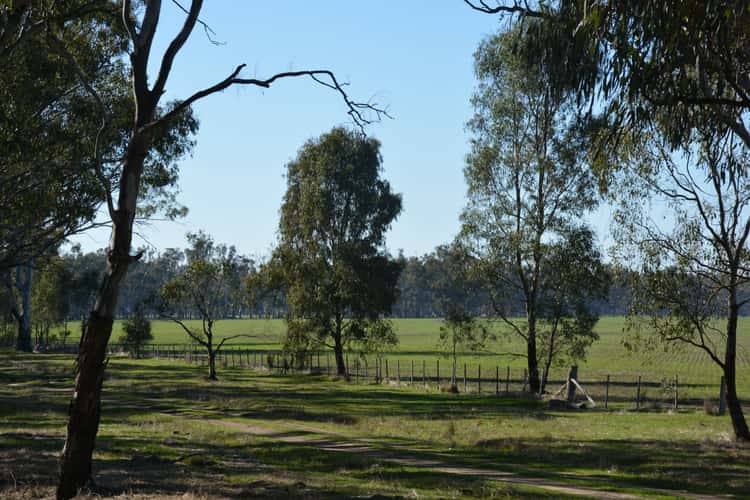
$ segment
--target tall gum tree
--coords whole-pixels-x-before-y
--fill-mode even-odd
[[[306,77],[337,92],[342,98],[353,121],[361,127],[385,115],[385,111],[370,103],[351,100],[331,70],[310,70],[282,72],[265,79],[245,78],[240,76],[245,64],[239,65],[225,78],[216,84],[198,91],[183,100],[174,103],[161,114],[159,108],[175,59],[198,23],[203,4],[202,0],[192,0],[186,9],[184,23],[168,45],[162,57],[157,60],[150,54],[163,6],[161,0],[153,0],[138,4],[138,10],[131,0],[121,0],[121,23],[127,35],[134,110],[131,129],[120,164],[119,175],[106,194],[106,205],[112,227],[111,237],[106,254],[105,271],[80,344],[76,370],[75,390],[70,403],[66,438],[60,462],[60,479],[57,490],[57,498],[72,498],[87,483],[91,475],[91,461],[100,419],[101,393],[106,360],[106,349],[112,330],[120,285],[129,267],[139,256],[130,254],[134,224],[139,206],[141,181],[145,162],[154,145],[154,136],[197,101],[235,85],[248,85],[267,88],[280,79]],[[99,102],[102,116],[102,129],[106,129],[105,95],[89,84],[83,71],[79,71],[84,88]],[[67,56],[74,67],[79,67],[65,38],[52,33],[59,51]],[[149,67],[153,67],[153,84],[149,84]]]
[[[721,316],[726,322],[724,360],[713,359],[730,375],[735,365],[737,301],[733,291],[741,279],[745,239],[741,230],[747,223],[743,197],[732,193],[735,185],[744,186],[745,171],[730,166],[750,151],[750,81],[747,77],[750,72],[750,11],[745,0],[712,0],[704,2],[629,0],[586,1],[582,0],[562,0],[532,4],[524,1],[463,0],[472,8],[483,13],[515,18],[522,22],[529,36],[518,50],[528,61],[546,60],[556,87],[575,91],[584,107],[604,109],[607,126],[597,149],[610,159],[625,156],[619,149],[635,138],[650,133],[659,135],[659,148],[677,156],[704,148],[707,137],[721,137],[732,144],[731,148],[708,147],[727,156],[691,168],[706,174],[705,185],[675,168],[672,158],[664,158],[659,171],[667,183],[659,194],[669,200],[677,213],[698,214],[698,219],[688,226],[694,233],[708,236],[707,252],[715,252],[720,264],[711,277],[696,278],[695,261],[677,259],[678,275],[692,277],[694,285],[723,281],[727,301]],[[730,411],[736,438],[748,441],[750,436],[739,406]],[[685,324],[682,332],[673,332],[692,341],[697,325]],[[674,238],[659,238],[660,241],[686,241],[685,228],[676,227]],[[648,182],[651,172],[636,171],[635,175]],[[660,294],[654,287],[645,287],[652,292],[651,300],[659,301]],[[704,350],[708,347],[698,339],[697,346]],[[734,135],[733,141],[723,136],[727,133]]]
[[[479,86],[472,100],[475,114],[467,126],[472,134],[471,147],[464,172],[468,187],[468,203],[462,215],[464,239],[476,255],[482,281],[494,305],[495,312],[511,330],[525,341],[530,391],[539,393],[542,389],[539,365],[538,336],[543,278],[546,273],[555,272],[548,267],[549,243],[558,239],[586,212],[596,205],[595,178],[576,152],[582,138],[577,131],[571,95],[555,93],[542,67],[526,67],[511,49],[518,40],[518,30],[510,30],[489,38],[482,42],[475,55],[475,68]],[[525,322],[512,321],[505,306],[509,301],[502,295],[519,297],[524,306]]]
[[[654,349],[656,342],[670,349],[697,348],[719,367],[726,383],[726,402],[737,439],[750,440],[750,435],[737,390],[737,362],[738,318],[748,299],[742,297],[741,291],[750,281],[750,263],[748,259],[748,239],[750,235],[750,176],[748,170],[750,157],[742,142],[726,127],[714,128],[707,119],[706,127],[696,130],[694,140],[687,149],[674,150],[656,129],[649,137],[655,138],[639,145],[636,163],[637,174],[620,173],[618,191],[619,208],[616,213],[618,248],[621,261],[641,269],[635,281],[633,302],[628,324],[630,335],[628,346],[642,350]],[[650,214],[662,212],[669,223]],[[643,205],[644,195],[650,195],[651,203]]]
[[[362,137],[359,132],[336,128],[316,139],[309,141],[301,149],[296,159],[287,165],[287,189],[282,206],[279,225],[280,241],[275,253],[273,268],[286,292],[289,309],[289,343],[305,347],[324,344],[333,349],[338,375],[347,376],[344,352],[346,345],[352,342],[372,347],[379,342],[392,342],[395,338],[389,324],[381,318],[389,314],[398,294],[397,285],[402,266],[400,262],[391,258],[385,251],[385,233],[402,209],[401,196],[392,192],[389,183],[379,176],[382,170],[379,141]]]

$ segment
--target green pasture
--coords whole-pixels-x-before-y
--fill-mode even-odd
[[[122,495],[135,498],[374,498],[569,498],[537,488],[532,480],[520,485],[480,477],[448,475],[439,471],[385,462],[357,452],[329,452],[311,443],[285,441],[246,430],[259,426],[278,430],[278,436],[321,437],[337,440],[368,439],[376,448],[449,463],[508,472],[523,478],[543,478],[572,485],[654,498],[680,498],[684,492],[742,498],[750,489],[750,448],[732,442],[729,418],[707,415],[701,410],[684,408],[679,411],[551,411],[542,402],[513,397],[458,395],[381,385],[349,383],[325,376],[283,375],[243,368],[219,368],[219,382],[207,382],[198,366],[167,360],[133,360],[113,355],[108,366],[104,388],[102,417],[94,459],[97,487],[94,497]],[[73,382],[73,355],[23,354],[0,350],[0,498],[32,498],[50,496],[56,479],[56,463],[63,443],[68,402]]]
[[[611,382],[610,395],[616,399],[634,399],[635,389],[624,384],[635,384],[639,376],[647,383],[642,388],[642,397],[647,400],[668,401],[673,397],[674,378],[677,374],[679,397],[701,405],[704,398],[718,398],[721,372],[704,352],[691,347],[679,352],[652,351],[631,353],[623,346],[625,317],[602,317],[595,328],[600,338],[591,348],[586,360],[579,363],[579,378],[597,399],[603,398],[605,390],[603,382],[609,374]],[[416,379],[421,376],[423,366],[427,377],[435,376],[439,367],[441,376],[448,377],[450,372],[449,361],[437,348],[441,319],[393,319],[399,339],[399,345],[387,355],[392,376],[397,366],[403,379],[410,376],[413,362]],[[522,380],[525,361],[520,355],[524,353],[524,347],[519,339],[507,334],[507,327],[495,321],[493,327],[498,335],[498,340],[489,344],[484,352],[461,354],[458,361],[458,377],[463,378],[464,364],[469,378],[476,377],[480,367],[485,390],[489,390],[497,371],[504,380],[509,367],[512,380]],[[283,320],[274,319],[219,320],[214,327],[217,338],[238,335],[248,335],[228,342],[244,349],[278,349],[286,328]],[[741,397],[750,397],[750,318],[740,318],[738,383]],[[180,326],[173,322],[157,320],[153,322],[154,344],[184,344],[190,341]],[[565,378],[567,366],[557,366],[552,369],[550,390],[558,389],[556,383]],[[112,340],[116,341],[121,334],[121,321],[115,323]],[[188,325],[198,328],[200,321],[187,321]],[[350,356],[350,364],[354,367],[356,356],[353,352]],[[71,323],[68,327],[77,332],[77,325]],[[374,362],[370,355],[369,366]]]

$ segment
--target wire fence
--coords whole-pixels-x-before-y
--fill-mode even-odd
[[[339,374],[333,353],[329,351],[317,351],[293,354],[280,350],[255,349],[252,344],[232,344],[221,349],[216,356],[217,369],[228,368],[250,369],[279,374],[299,375],[344,376],[353,384],[379,384],[428,391],[456,392],[460,394],[505,397],[528,395],[529,383],[527,370],[508,366],[461,363],[457,364],[454,377],[453,363],[448,358],[406,359],[402,356],[383,355],[361,356],[350,352],[344,355],[345,374]],[[642,410],[677,409],[681,407],[701,407],[714,413],[723,412],[723,376],[711,383],[706,382],[684,381],[677,375],[650,380],[642,376],[632,377],[609,375],[599,378],[586,379],[585,373],[575,381],[599,408],[629,408]],[[204,347],[192,344],[148,344],[138,353],[138,357],[179,361],[208,369],[208,354]],[[546,382],[546,393],[561,393],[568,385],[568,378],[557,375]],[[117,343],[108,346],[110,353],[128,353],[128,347]],[[77,346],[70,345],[65,348],[70,352],[77,352]]]

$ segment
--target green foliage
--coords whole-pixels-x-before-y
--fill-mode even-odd
[[[513,29],[482,41],[475,55],[475,70],[480,83],[472,101],[476,113],[467,126],[472,133],[471,148],[464,172],[468,187],[468,204],[462,215],[462,235],[466,246],[474,254],[473,273],[489,296],[496,314],[527,344],[526,354],[532,391],[544,390],[538,374],[538,363],[545,354],[547,361],[561,351],[554,340],[563,331],[573,352],[580,354],[592,339],[591,328],[595,320],[584,311],[584,298],[579,291],[582,280],[603,270],[598,253],[593,250],[593,236],[587,228],[579,227],[579,219],[597,204],[595,176],[578,153],[585,149],[587,134],[576,120],[574,95],[557,92],[543,66],[526,64],[513,49],[522,40],[523,32]],[[521,303],[527,321],[521,324],[510,320]],[[583,265],[580,274],[566,270],[571,266]],[[571,322],[566,318],[572,313],[578,318]]]
[[[48,346],[50,342],[50,328],[65,322],[68,316],[69,308],[67,297],[68,290],[72,283],[73,277],[64,260],[54,255],[34,273],[34,277],[31,296],[31,316],[32,326],[36,332],[36,345]],[[68,328],[63,328],[64,332]]]
[[[151,322],[145,315],[142,307],[138,307],[133,316],[123,322],[123,328],[124,334],[117,340],[122,344],[137,358],[139,357],[142,347],[153,339]]]
[[[285,291],[290,313],[291,342],[300,345],[308,345],[298,337],[308,335],[323,343],[331,337],[339,353],[345,343],[355,340],[364,346],[369,345],[365,338],[382,338],[383,327],[378,320],[381,315],[388,314],[397,297],[396,285],[402,266],[384,251],[385,233],[401,210],[401,196],[392,193],[388,182],[380,178],[381,162],[378,141],[341,128],[335,129],[305,144],[294,161],[287,164],[287,189],[282,206],[279,229],[280,240],[271,263],[272,272]]]
[[[12,42],[12,49],[0,46],[0,152],[0,239],[3,243],[0,253],[0,269],[6,269],[40,255],[57,246],[67,237],[92,227],[97,212],[119,175],[126,146],[130,137],[135,106],[131,96],[132,88],[124,57],[128,39],[121,26],[121,14],[111,1],[82,1],[74,0],[32,6],[23,21],[30,25],[44,25],[46,29],[30,29]],[[138,217],[150,217],[159,211],[170,219],[184,214],[186,209],[176,202],[177,167],[174,162],[191,152],[198,124],[188,109],[168,125],[155,130],[151,148],[146,156],[140,189],[143,202],[139,207]],[[85,87],[82,81],[99,96],[98,100]]]

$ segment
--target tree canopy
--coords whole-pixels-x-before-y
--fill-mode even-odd
[[[306,143],[293,161],[287,165],[287,189],[282,205],[279,226],[280,239],[275,254],[276,270],[285,290],[289,308],[290,331],[302,332],[305,340],[312,338],[319,342],[333,341],[339,375],[346,373],[342,348],[348,342],[367,337],[372,331],[382,335],[381,316],[389,314],[397,296],[397,282],[402,268],[400,263],[388,255],[385,248],[385,233],[402,209],[401,197],[391,191],[390,184],[380,176],[382,170],[379,141],[343,128],[336,129]]]

